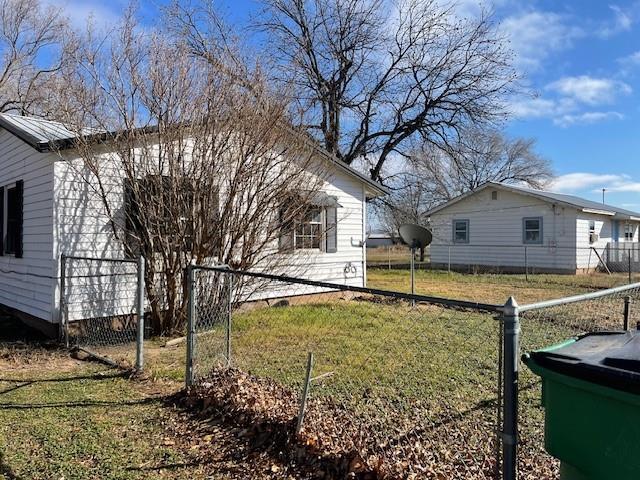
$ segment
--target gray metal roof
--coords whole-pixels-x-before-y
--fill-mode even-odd
[[[39,150],[52,143],[68,141],[77,137],[77,133],[68,129],[63,123],[38,118],[2,113],[0,116],[0,126],[1,126],[33,146]],[[94,129],[83,129],[81,134],[94,134],[99,132]]]
[[[615,206],[582,198],[572,195],[532,189],[524,187],[511,185],[497,182],[490,182],[491,184],[498,185],[511,190],[518,191],[531,195],[546,199],[553,202],[558,202],[572,205],[581,209],[611,212],[616,215],[619,215],[640,218],[640,213],[628,210]]]
[[[580,210],[586,211],[590,211],[618,217],[640,219],[640,213],[628,210],[615,206],[585,199],[577,196],[546,191],[533,189],[515,185],[498,182],[486,182],[474,190],[458,196],[447,202],[436,207],[426,214],[431,215],[475,194],[480,191],[490,187],[497,188],[535,197],[553,203],[559,203],[571,206]]]
[[[50,151],[54,148],[64,149],[73,147],[74,141],[78,136],[77,132],[71,131],[63,123],[36,118],[5,113],[0,113],[0,126],[24,141],[40,152]],[[341,161],[314,142],[313,143],[314,149],[337,168],[361,181],[370,187],[375,194],[385,194],[390,193],[386,187]],[[116,133],[89,128],[85,128],[80,131],[80,135],[94,135],[102,137],[106,140]],[[152,132],[156,127],[142,127]]]

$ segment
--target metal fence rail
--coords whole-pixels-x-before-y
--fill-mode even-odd
[[[521,306],[514,302],[510,318],[510,335],[505,335],[505,415],[506,430],[514,435],[510,458],[505,463],[505,479],[510,480],[517,476],[521,479],[558,478],[559,464],[545,453],[543,444],[544,432],[544,413],[542,409],[540,381],[526,367],[520,368],[520,354],[553,345],[587,332],[636,328],[640,319],[640,298],[640,282],[595,292]],[[513,360],[507,360],[507,350],[513,351]],[[509,381],[513,387],[508,395]]]
[[[82,257],[61,255],[60,306],[61,336],[67,347],[80,349],[91,355],[113,364],[121,366],[135,366],[138,370],[143,367],[144,309],[144,260],[141,256],[138,260]]]
[[[312,444],[331,458],[342,458],[357,452],[358,462],[364,467],[399,479],[410,475],[473,479],[498,478],[500,466],[500,415],[499,364],[501,356],[500,322],[494,318],[501,306],[428,297],[254,273],[194,267],[189,272],[190,309],[187,345],[187,384],[221,408],[230,407],[240,419],[254,415],[264,421],[297,425],[304,444]]]

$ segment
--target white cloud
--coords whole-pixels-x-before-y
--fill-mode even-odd
[[[122,10],[121,6],[119,1],[106,2],[97,0],[45,0],[45,4],[61,9],[74,27],[82,29],[87,26],[87,22],[91,19],[98,27],[108,27],[113,25],[119,21],[119,17],[118,12]]]
[[[559,176],[554,179],[549,186],[551,190],[568,193],[573,193],[588,190],[594,192],[599,192],[603,187],[609,192],[635,192],[640,193],[640,182],[632,179],[629,175],[623,174],[598,174],[583,172],[577,172]]]
[[[611,103],[620,95],[625,95],[631,93],[632,89],[629,85],[623,82],[607,78],[596,78],[585,75],[564,77],[547,85],[546,89],[554,91],[580,102],[590,105],[606,104]]]
[[[598,31],[598,35],[604,38],[608,38],[619,33],[630,31],[637,17],[638,3],[636,3],[631,6],[626,8],[622,8],[617,5],[609,5],[609,7],[613,13],[613,19],[601,27]]]
[[[576,39],[584,35],[584,31],[579,27],[569,25],[569,18],[553,12],[531,11],[526,13],[507,17],[502,23],[501,28],[503,32],[510,41],[511,47],[516,55],[516,61],[519,67],[525,70],[535,70],[539,68],[544,60],[553,52],[562,50],[570,47]]]
[[[613,120],[622,120],[625,116],[619,112],[613,111],[604,112],[596,111],[594,112],[586,112],[578,114],[565,114],[553,119],[553,124],[563,127],[567,127],[575,125],[585,125],[603,122]]]

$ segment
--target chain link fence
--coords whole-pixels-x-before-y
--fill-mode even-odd
[[[218,412],[227,412],[232,419],[273,438],[295,438],[292,456],[300,463],[300,450],[307,451],[326,470],[338,475],[372,471],[384,478],[499,478],[499,423],[500,323],[495,317],[500,306],[453,301],[265,275],[193,267],[190,274],[191,307],[187,348],[187,380],[191,393]]]
[[[90,355],[112,364],[124,367],[134,367],[141,369],[143,365],[144,309],[144,260],[94,258],[62,255],[61,260],[61,274],[60,293],[61,335],[66,346],[81,350]]]
[[[525,353],[554,345],[587,332],[608,331],[620,331],[627,328],[636,328],[640,319],[640,284],[636,283],[624,286],[582,295],[519,307],[520,337],[520,352]],[[541,396],[541,380],[522,364],[519,370],[518,428],[519,432],[518,478],[526,480],[545,478],[559,478],[559,463],[544,451],[544,413]]]
[[[540,274],[551,274],[558,273],[565,274],[606,275],[611,276],[611,285],[618,285],[640,279],[640,244],[633,242],[603,242],[589,246],[579,247],[568,245],[482,245],[434,243],[429,248],[429,268],[470,273],[520,273],[528,277]]]

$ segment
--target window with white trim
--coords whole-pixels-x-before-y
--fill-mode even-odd
[[[523,244],[543,244],[543,221],[542,217],[528,217],[523,219]]]
[[[625,241],[633,241],[635,237],[635,234],[636,226],[632,224],[628,223],[627,222],[624,226],[624,235]]]
[[[453,220],[453,243],[469,243],[469,220],[465,219],[461,220]]]

